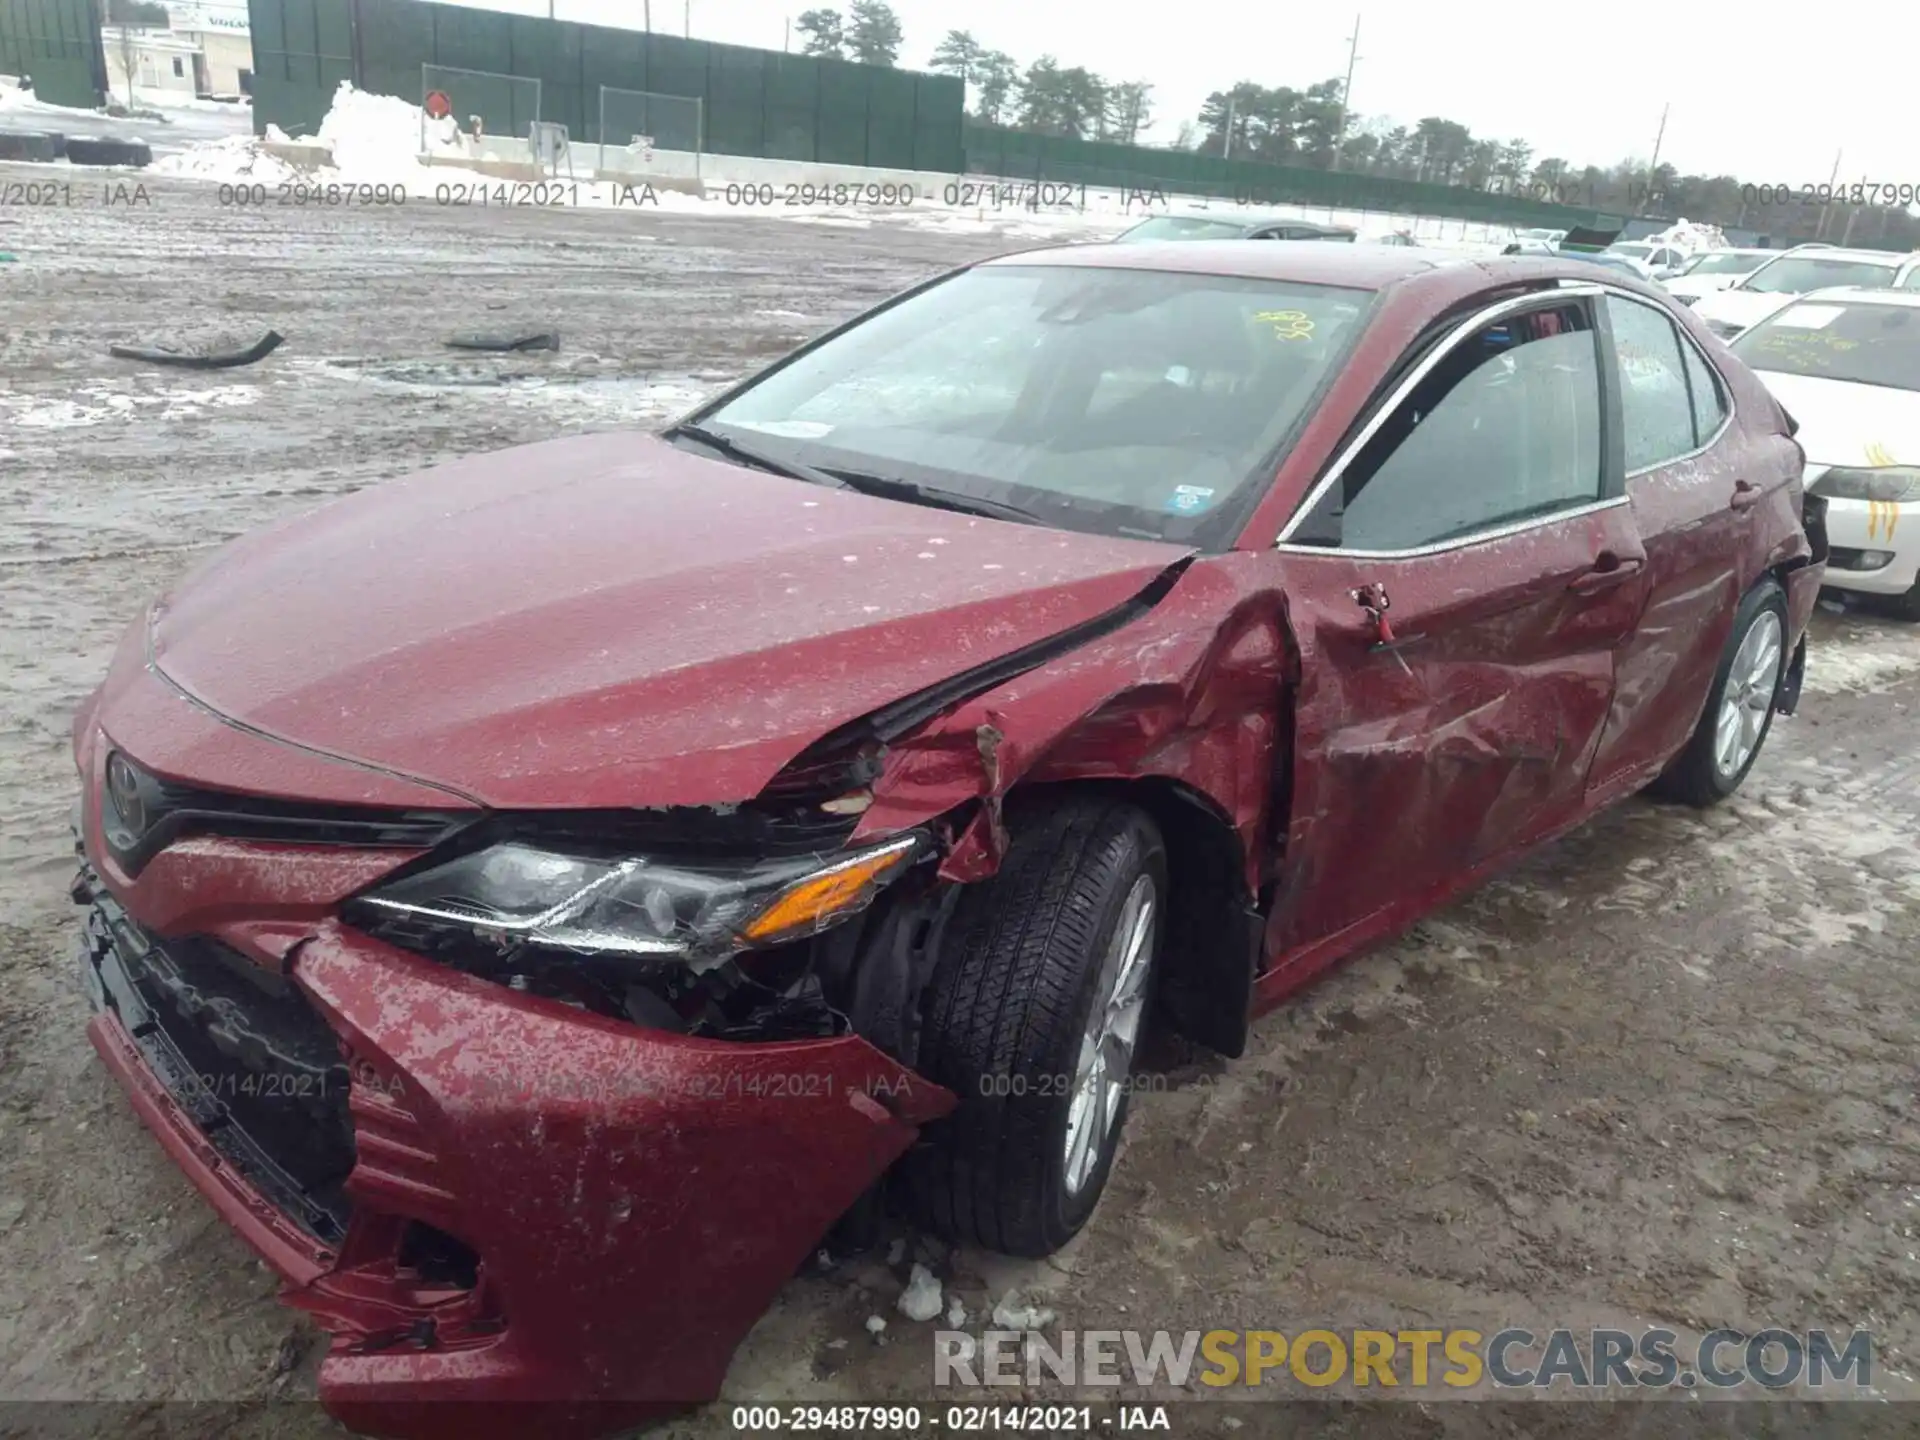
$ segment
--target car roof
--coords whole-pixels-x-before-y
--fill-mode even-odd
[[[1462,283],[1454,287],[1464,294],[1501,284],[1519,284],[1557,278],[1576,283],[1592,283],[1594,270],[1579,260],[1555,256],[1506,256],[1470,254],[1433,248],[1374,245],[1337,246],[1238,239],[1185,241],[1158,241],[1124,245],[1093,242],[1041,247],[991,258],[981,265],[1087,267],[1179,272],[1377,290],[1438,272],[1457,272]]]
[[[1824,288],[1796,297],[1791,304],[1826,303],[1880,304],[1920,309],[1920,291],[1890,290],[1856,286]]]
[[[1819,246],[1815,247],[1799,247],[1775,252],[1778,259],[1796,256],[1804,258],[1837,259],[1845,261],[1880,262],[1896,267],[1915,257],[1912,253]]]
[[[1234,227],[1244,230],[1282,225],[1323,234],[1356,234],[1354,228],[1309,220],[1294,216],[1241,211],[1228,215],[1195,209],[1186,211],[1171,211],[1142,218],[1132,229],[1164,218]]]
[[[1377,289],[1449,264],[1472,263],[1467,257],[1424,251],[1417,247],[1294,245],[1243,239],[1150,242],[1126,246],[1087,244],[1052,246],[996,257],[981,263],[988,265],[1055,265],[1168,271]]]

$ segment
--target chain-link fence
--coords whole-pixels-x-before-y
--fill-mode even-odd
[[[523,139],[531,137],[534,124],[541,119],[541,81],[536,78],[429,64],[422,66],[421,89],[422,121],[420,150],[424,153],[435,147],[431,142],[453,129],[472,133],[476,119],[483,134]]]
[[[602,171],[614,174],[631,174],[637,178],[672,175],[700,179],[705,146],[704,105],[702,98],[603,86],[600,90],[599,130]]]

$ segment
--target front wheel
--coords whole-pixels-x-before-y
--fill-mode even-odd
[[[1787,662],[1785,597],[1777,582],[1768,577],[1747,593],[1741,602],[1699,724],[1688,743],[1653,787],[1657,792],[1703,809],[1733,794],[1753,766],[1769,732]]]
[[[927,996],[920,1072],[960,1096],[958,1110],[932,1127],[904,1166],[909,1199],[920,1223],[949,1240],[1027,1257],[1050,1255],[1083,1227],[1101,1196],[1117,1150],[1130,1092],[1133,1054],[1146,1017],[1168,893],[1166,854],[1159,832],[1144,811],[1111,799],[1082,794],[1008,806],[1009,849],[997,874],[961,895]]]

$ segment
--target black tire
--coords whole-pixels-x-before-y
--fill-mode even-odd
[[[64,137],[55,134],[35,132],[26,133],[12,132],[0,132],[0,159],[27,162],[51,162],[60,159],[65,149]]]
[[[75,165],[145,167],[152,162],[152,152],[145,142],[73,137],[67,141],[66,152],[68,160]]]
[[[1130,1088],[1123,1077],[1090,1168],[1076,1189],[1068,1184],[1068,1126],[1081,1043],[1096,1002],[1106,1005],[1103,966],[1130,894],[1142,876],[1152,887],[1153,925],[1137,987],[1149,1009],[1168,893],[1166,853],[1159,832],[1144,811],[1114,799],[1084,793],[1008,805],[1009,850],[995,877],[968,887],[957,903],[925,1001],[924,1039],[917,1069],[961,1097],[955,1113],[932,1126],[903,1165],[904,1189],[919,1224],[948,1240],[1035,1259],[1055,1252],[1083,1227],[1100,1199],[1118,1147]],[[1140,1012],[1134,1042],[1147,1021]]]
[[[1776,581],[1767,576],[1750,590],[1739,605],[1701,716],[1692,737],[1650,789],[1658,795],[1704,809],[1718,803],[1738,789],[1762,751],[1773,722],[1780,686],[1790,660],[1786,643],[1787,615],[1784,593]],[[1758,734],[1746,759],[1731,771],[1722,768],[1716,753],[1721,714],[1733,665],[1751,631],[1770,613],[1779,626],[1779,657]]]
[[[1907,591],[1890,599],[1888,606],[1890,613],[1897,618],[1911,622],[1920,622],[1920,579],[1916,579],[1915,584]]]

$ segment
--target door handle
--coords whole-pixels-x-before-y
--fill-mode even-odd
[[[1745,480],[1738,480],[1735,484],[1734,492],[1730,502],[1731,509],[1742,511],[1749,509],[1758,503],[1765,493],[1758,487]]]
[[[1578,594],[1594,594],[1630,580],[1644,568],[1645,562],[1641,557],[1618,557],[1608,551],[1599,556],[1594,567],[1578,576],[1568,585],[1569,590]]]

